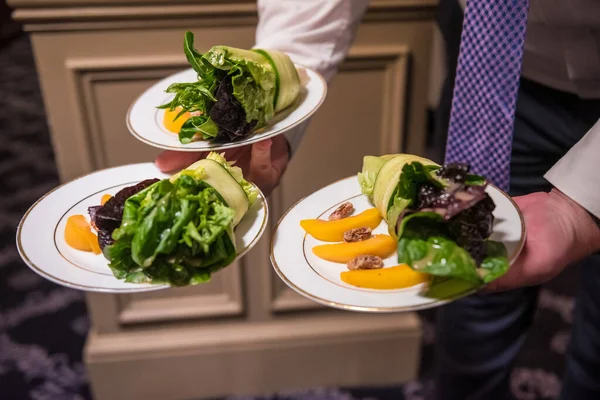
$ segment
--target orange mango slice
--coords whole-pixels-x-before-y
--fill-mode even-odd
[[[374,230],[381,222],[382,218],[379,212],[375,207],[364,211],[354,216],[332,221],[328,221],[320,219],[314,219],[302,220],[300,223],[302,228],[309,234],[318,240],[329,242],[337,242],[342,241],[344,232],[355,228],[368,227]]]
[[[175,117],[178,115],[181,110],[181,107],[177,107],[172,111],[166,108],[165,111],[163,121],[165,128],[171,132],[178,134],[181,129],[182,125],[191,117],[190,113],[186,112],[182,115],[176,120],[174,121]]]
[[[109,200],[113,197],[112,196],[108,194],[104,194],[101,199],[101,205],[103,205]]]
[[[99,246],[97,237],[91,230],[90,224],[87,221],[83,215],[73,215],[68,218],[65,228],[64,237],[68,245],[78,250],[92,252],[99,255],[101,251]]]
[[[391,236],[380,234],[372,237],[364,241],[332,244],[321,245],[313,247],[313,253],[324,260],[341,263],[346,263],[360,255],[369,255],[378,256],[383,259],[388,257],[393,254],[396,249],[397,243]]]
[[[427,274],[423,274],[415,271],[405,264],[387,268],[368,270],[360,270],[344,271],[339,275],[342,281],[350,285],[362,288],[387,290],[394,289],[398,289],[410,287],[424,282],[428,282],[431,277]]]

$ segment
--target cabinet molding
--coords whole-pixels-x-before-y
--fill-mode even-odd
[[[68,59],[65,64],[73,89],[71,96],[74,114],[79,116],[81,129],[86,139],[83,146],[87,152],[87,157],[93,170],[108,167],[106,144],[101,125],[101,120],[98,115],[98,105],[96,100],[95,87],[103,82],[124,81],[157,80],[186,67],[187,62],[184,56],[140,56],[136,57],[75,58]]]
[[[414,314],[392,315],[374,315],[357,318],[353,313],[336,313],[325,316],[301,316],[260,323],[227,323],[205,327],[201,330],[190,328],[182,328],[176,331],[157,328],[141,331],[101,335],[91,332],[84,353],[94,395],[99,399],[123,400],[136,399],[154,400],[208,398],[239,394],[261,394],[277,391],[321,386],[388,385],[412,379],[416,376],[420,351],[421,330],[418,318]]]

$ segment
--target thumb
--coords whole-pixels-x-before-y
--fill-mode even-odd
[[[201,158],[206,156],[206,153],[196,152],[187,152],[169,151],[165,151],[156,156],[155,163],[159,170],[163,172],[170,172],[188,167],[188,166]]]

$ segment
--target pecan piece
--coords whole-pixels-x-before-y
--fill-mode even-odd
[[[360,255],[348,262],[347,266],[349,270],[368,269],[378,269],[383,268],[383,262],[380,256],[364,255]]]
[[[330,221],[342,219],[347,217],[351,215],[354,211],[354,207],[352,203],[350,202],[345,202],[336,209],[329,217]]]
[[[369,239],[372,235],[371,236],[372,230],[367,227],[360,227],[362,228],[357,228],[349,230],[344,233],[343,238],[345,242],[356,242],[363,241]]]

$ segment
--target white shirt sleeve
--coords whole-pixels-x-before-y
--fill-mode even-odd
[[[586,134],[581,140],[577,143],[546,173],[545,178],[555,187],[564,193],[588,211],[600,219],[600,174],[597,167],[600,156],[600,119]]]
[[[328,83],[335,74],[339,66],[346,56],[355,36],[356,31],[369,2],[368,0],[257,0],[259,20],[256,33],[256,43],[254,47],[277,50],[287,53],[294,63],[314,69],[322,75]],[[290,144],[292,154],[295,152],[308,125],[308,120],[284,134]]]

